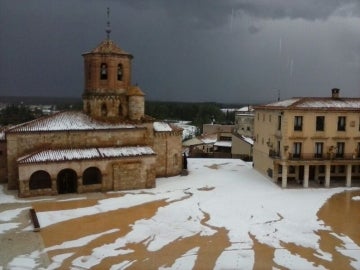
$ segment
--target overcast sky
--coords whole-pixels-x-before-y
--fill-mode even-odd
[[[148,100],[180,101],[211,101],[239,103],[275,101],[280,93],[281,100],[296,96],[329,96],[332,88],[341,88],[341,96],[360,97],[360,0],[153,0],[115,0],[111,1],[89,0],[41,0],[37,1],[9,0],[0,0],[0,95],[53,96],[81,97],[83,90],[83,60],[81,54],[91,50],[106,38],[106,9],[110,6],[111,37],[122,49],[134,55],[132,83],[137,83],[145,93]]]

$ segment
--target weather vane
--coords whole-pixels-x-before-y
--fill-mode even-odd
[[[111,31],[110,24],[110,9],[108,6],[107,11],[107,26],[106,30],[107,36],[107,40],[110,40],[110,35]]]

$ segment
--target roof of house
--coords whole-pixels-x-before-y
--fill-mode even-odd
[[[217,141],[214,145],[214,146],[223,147],[231,148],[232,146],[232,141]]]
[[[91,54],[97,54],[95,53],[104,54],[116,54],[125,55],[131,58],[133,58],[134,57],[130,54],[126,52],[116,45],[113,41],[109,39],[106,39],[100,43],[97,47],[90,52],[82,54],[84,55]]]
[[[133,86],[129,88],[126,94],[129,96],[145,96],[145,95],[138,86]]]
[[[255,105],[255,109],[271,109],[292,110],[339,110],[360,111],[360,98],[350,98],[318,97],[300,97],[298,98],[293,98],[264,105],[256,106]]]
[[[154,122],[153,125],[155,131],[160,132],[166,132],[174,130],[172,128],[168,123],[164,122]]]
[[[137,128],[135,125],[123,123],[108,123],[97,121],[91,118],[83,112],[75,111],[64,111],[48,116],[43,117],[27,122],[14,126],[10,128],[6,131],[7,133],[16,132],[28,132],[51,131],[61,131],[84,130],[92,130],[115,129],[133,129]]]
[[[71,161],[78,160],[86,160],[97,159],[112,158],[131,157],[136,156],[155,155],[155,153],[151,147],[143,146],[139,146],[135,147],[120,147],[98,148],[72,149],[66,149],[44,150],[20,157],[16,160],[20,164],[40,163],[51,162]]]
[[[249,144],[252,145],[254,144],[254,140],[252,138],[244,136],[245,135],[241,135],[240,138],[240,139]]]
[[[183,142],[183,146],[191,146],[207,144],[212,144],[216,143],[217,139],[217,134],[203,134],[203,135],[192,138],[187,140]]]

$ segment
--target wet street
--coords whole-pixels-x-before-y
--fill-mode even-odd
[[[254,235],[250,235],[252,240],[255,260],[253,269],[270,269],[274,267],[281,269],[288,269],[278,264],[274,259],[274,253],[280,250],[295,254],[318,266],[327,269],[356,269],[351,264],[351,259],[347,257],[347,253],[355,252],[347,244],[348,238],[360,246],[360,232],[359,228],[360,220],[360,200],[353,200],[352,198],[360,195],[360,191],[347,191],[332,196],[318,212],[318,218],[323,221],[328,229],[316,232],[320,238],[319,244],[320,250],[300,246],[295,243],[281,243],[281,248],[275,248],[258,241]],[[40,234],[43,240],[47,254],[51,258],[68,255],[61,264],[61,268],[66,269],[71,267],[76,258],[80,258],[84,262],[99,246],[110,245],[130,232],[133,224],[139,220],[151,218],[159,208],[170,204],[164,200],[160,200],[133,207],[83,217],[54,224],[41,230]],[[146,242],[134,243],[128,243],[123,251],[103,259],[94,269],[109,269],[113,265],[123,262],[123,268],[128,264],[128,269],[157,269],[165,265],[169,266],[189,250],[194,250],[197,256],[193,269],[215,269],[217,259],[230,245],[226,229],[213,227],[207,224],[207,215],[200,223],[213,228],[217,232],[208,236],[195,235],[174,241],[159,250],[153,251],[147,249]],[[88,200],[57,202],[44,202],[34,203],[33,207],[39,212],[44,211],[59,211],[67,209],[87,207],[98,202],[93,199]],[[101,233],[102,232],[109,232],[83,245],[69,248],[61,248],[62,243]],[[327,258],[321,254],[326,253],[332,255]]]
[[[17,199],[14,193],[2,192],[0,208],[0,265],[5,269],[124,269],[320,269],[360,269],[360,190],[342,188],[282,189],[253,170],[251,166],[238,160],[199,160],[191,160],[189,176],[159,179],[155,189],[102,193],[72,194],[24,199]],[[29,216],[29,208],[35,208],[41,227],[40,232],[34,232]]]

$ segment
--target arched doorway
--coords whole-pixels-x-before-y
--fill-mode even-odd
[[[57,184],[58,194],[73,193],[77,192],[77,175],[75,171],[71,169],[65,169],[60,171],[57,177]]]

